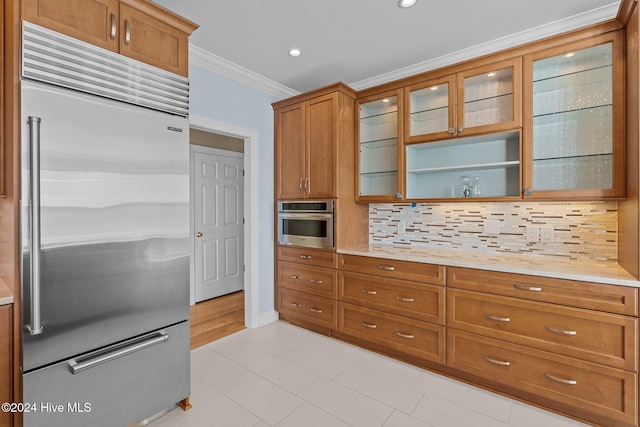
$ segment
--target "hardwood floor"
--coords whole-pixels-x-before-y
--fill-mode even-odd
[[[190,307],[191,319],[191,348],[192,350],[215,340],[244,329],[244,290],[198,303]]]

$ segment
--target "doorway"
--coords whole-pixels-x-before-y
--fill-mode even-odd
[[[257,177],[258,163],[258,133],[253,130],[195,115],[191,115],[189,119],[191,129],[221,136],[230,137],[242,143],[244,151],[244,168],[245,172],[243,193],[244,215],[245,220],[243,240],[244,264],[244,298],[243,322],[245,327],[254,328],[268,321],[260,320],[259,309],[259,293],[258,278],[255,272],[255,262],[258,258],[257,248],[258,236],[258,213],[253,207],[257,205],[257,195],[256,191],[258,187]],[[195,285],[194,274],[192,274],[191,287],[191,298],[192,310],[195,306]],[[191,234],[193,238],[191,247],[195,247],[196,231],[192,220]],[[195,272],[195,256],[191,256],[192,262],[191,270]],[[223,299],[231,296],[225,296],[217,299]],[[229,146],[223,148],[229,151]],[[192,175],[192,189],[194,184]]]

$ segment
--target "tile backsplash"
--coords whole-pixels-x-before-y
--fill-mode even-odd
[[[553,202],[475,203],[417,203],[415,207],[408,203],[396,204],[371,204],[369,208],[369,243],[377,243],[472,251],[518,253],[581,260],[617,261],[617,213],[618,207],[617,202]],[[553,228],[553,242],[528,242],[526,236],[527,226]],[[488,233],[485,227],[499,221],[499,234]]]

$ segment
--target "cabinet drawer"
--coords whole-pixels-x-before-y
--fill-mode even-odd
[[[634,316],[638,316],[638,288],[610,285],[535,276],[453,267],[448,267],[447,272],[447,286],[528,299],[608,312]]]
[[[444,324],[444,302],[445,291],[444,287],[386,278],[350,272],[339,271],[339,299],[343,301],[425,321]]]
[[[362,256],[346,255],[341,254],[339,257],[339,269],[393,278],[416,281],[440,285],[444,285],[445,281],[445,268],[442,266],[431,264],[392,260],[388,259]]]
[[[337,299],[337,281],[336,279],[337,271],[333,269],[298,264],[286,262],[278,262],[278,286],[310,293],[333,299]]]
[[[338,330],[343,333],[366,340],[372,343],[378,344],[394,350],[443,364],[445,363],[445,327],[414,320],[346,303],[339,302],[339,313]]]
[[[280,312],[288,317],[295,318],[316,324],[316,325],[334,329],[337,327],[337,301],[283,288],[279,288],[279,302]]]
[[[637,325],[637,318],[530,301],[453,289],[447,291],[447,326],[516,343],[550,351],[581,359],[631,371],[636,371]]]
[[[447,365],[527,392],[536,394],[544,398],[545,405],[554,406],[564,412],[570,412],[580,417],[586,416],[603,425],[613,425],[609,420],[616,420],[615,425],[622,425],[636,426],[637,418],[637,375],[629,372],[554,354],[455,330],[449,329],[447,337]],[[567,406],[576,410],[569,410]]]
[[[337,256],[334,252],[311,249],[290,247],[282,246],[278,246],[278,260],[285,261],[330,268],[337,268]]]

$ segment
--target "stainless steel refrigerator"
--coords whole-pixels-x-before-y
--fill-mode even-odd
[[[25,404],[24,427],[123,426],[141,422],[172,407],[190,394],[189,323],[189,203],[188,80],[26,22],[23,27],[22,114],[22,191],[21,202],[23,334],[23,400]]]

